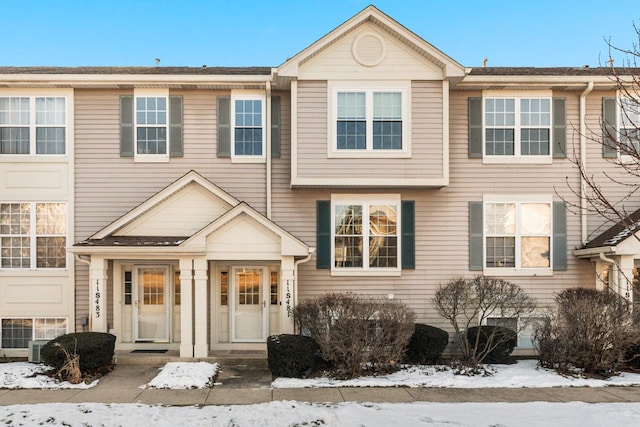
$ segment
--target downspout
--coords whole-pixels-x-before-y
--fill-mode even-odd
[[[586,176],[587,155],[586,150],[587,141],[586,134],[586,97],[593,89],[594,84],[591,80],[587,85],[586,89],[581,94],[579,103],[580,113],[580,164],[583,172],[580,176],[580,180],[581,232],[581,243],[584,245],[587,241],[588,232],[587,221],[587,199],[586,182],[584,176]]]
[[[265,152],[266,158],[266,217],[271,220],[272,202],[271,198],[272,188],[271,178],[272,164],[271,147],[272,143],[271,122],[271,82],[267,81],[265,86],[266,96],[266,153]]]
[[[294,277],[293,300],[293,306],[296,307],[298,300],[298,266],[303,263],[305,263],[309,261],[317,249],[313,247],[309,247],[309,252],[307,256],[301,259],[294,261]]]

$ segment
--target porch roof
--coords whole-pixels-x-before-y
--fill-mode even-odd
[[[574,254],[579,257],[586,258],[598,253],[614,253],[619,252],[617,248],[640,230],[640,208],[630,214],[627,218],[618,222],[600,234],[578,249],[574,250]],[[637,244],[640,253],[640,241],[634,238]]]
[[[166,236],[168,237],[160,236],[108,236],[108,237],[97,239],[89,239],[75,243],[74,246],[121,246],[144,247],[153,247],[178,246],[190,237],[186,236],[184,237]]]

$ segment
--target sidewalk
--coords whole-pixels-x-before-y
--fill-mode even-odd
[[[640,387],[613,387],[591,388],[587,387],[565,388],[492,388],[476,389],[442,388],[317,388],[295,389],[270,389],[271,376],[264,359],[231,359],[219,361],[222,370],[213,389],[175,390],[145,389],[139,387],[147,383],[156,375],[163,364],[145,365],[120,364],[110,373],[101,379],[96,387],[84,390],[0,390],[0,405],[47,403],[61,402],[74,403],[88,402],[161,404],[171,406],[251,404],[282,400],[292,400],[312,402],[330,402],[334,403],[350,401],[399,403],[404,402],[531,402],[535,401],[550,402],[560,402],[579,401],[591,403],[602,402],[640,402]]]

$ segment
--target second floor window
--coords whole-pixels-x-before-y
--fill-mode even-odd
[[[136,112],[136,155],[157,155],[168,156],[167,135],[167,127],[168,122],[167,117],[167,97],[163,96],[137,96],[135,100]]]
[[[13,97],[0,97],[0,154],[25,155],[66,155],[66,129],[67,125],[66,102],[66,97],[11,96]]]
[[[551,98],[485,98],[484,103],[484,122],[485,156],[514,156],[518,157],[535,156],[550,156],[551,150]]]
[[[626,97],[622,97],[620,100],[619,125],[620,143],[623,150],[627,149],[631,151],[625,154],[637,155],[640,151],[640,101]]]
[[[26,203],[0,203],[0,268],[7,269],[21,269],[66,268],[66,263],[66,203],[38,203],[28,202]]]
[[[248,95],[246,96],[233,96],[232,101],[232,111],[233,125],[232,137],[233,157],[237,159],[262,159],[265,157],[266,135],[264,128],[265,124],[265,103],[263,97]]]
[[[364,90],[362,91],[337,91],[336,96],[336,110],[335,147],[336,151],[359,150],[365,151],[388,150],[403,150],[404,146],[403,139],[403,93],[399,91],[382,91]]]

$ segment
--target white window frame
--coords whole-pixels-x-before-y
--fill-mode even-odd
[[[65,271],[69,269],[69,260],[68,253],[65,249],[65,267],[55,267],[49,268],[37,266],[38,259],[37,248],[37,237],[64,237],[61,235],[37,234],[36,225],[36,214],[37,212],[36,205],[45,204],[62,204],[65,208],[65,248],[68,244],[69,240],[69,216],[68,203],[61,201],[40,201],[36,202],[20,201],[0,201],[0,204],[30,204],[30,215],[29,232],[28,236],[30,240],[30,267],[18,267],[14,268],[8,267],[3,267],[0,261],[0,271],[9,271],[13,272],[26,271]],[[1,235],[4,237],[10,236],[8,235]]]
[[[553,270],[553,197],[550,195],[533,195],[485,195],[483,198],[483,222],[482,226],[483,234],[483,273],[487,276],[553,276]],[[515,267],[487,267],[487,235],[486,231],[487,217],[487,205],[497,203],[501,204],[508,203],[512,203],[516,205],[515,238]],[[522,234],[520,230],[521,218],[520,204],[548,204],[550,209],[549,251],[549,267],[522,267],[521,246],[521,242]]]
[[[623,92],[619,92],[616,98],[616,115],[617,121],[616,126],[616,130],[618,134],[619,144],[622,144],[621,138],[626,134],[627,129],[634,130],[638,130],[639,134],[638,146],[640,146],[640,100],[636,101],[627,96]],[[619,145],[618,148],[618,159],[626,161],[633,161],[633,156],[623,153]],[[635,113],[630,115],[627,107],[623,105],[628,101],[632,101],[633,108],[639,110],[632,113]],[[625,126],[625,124],[632,125],[629,127]],[[628,117],[624,117],[626,113]]]
[[[553,159],[553,96],[552,91],[533,91],[529,92],[517,91],[483,91],[482,100],[482,143],[483,163],[488,164],[504,164],[519,163],[542,164],[551,164]],[[521,131],[523,127],[521,124],[521,100],[526,99],[548,100],[550,105],[549,139],[549,155],[521,155]],[[514,119],[514,126],[505,126],[502,128],[514,128],[514,155],[488,155],[486,152],[486,132],[487,128],[486,119],[486,101],[494,99],[513,99],[515,104]],[[547,126],[526,126],[526,128],[543,129],[547,129]],[[492,126],[490,127],[500,128],[500,126]]]
[[[6,91],[0,91],[0,98],[29,98],[29,121],[28,125],[16,125],[8,124],[4,125],[0,124],[0,128],[25,127],[29,127],[29,154],[0,153],[0,157],[5,158],[21,159],[37,157],[40,158],[62,158],[67,157],[72,146],[69,141],[72,137],[72,132],[71,128],[73,109],[71,98],[67,91],[62,92],[58,91],[51,91],[43,90],[42,92],[26,91],[28,92]],[[64,123],[60,125],[40,124],[36,124],[36,98],[60,98],[64,99]],[[48,128],[50,127],[63,127],[65,132],[64,153],[48,154],[37,154],[37,128]]]
[[[156,162],[169,162],[170,158],[170,110],[169,89],[140,89],[136,88],[134,91],[133,112],[134,116],[134,129],[133,133],[134,145],[133,149],[135,162],[147,162],[151,163]],[[165,98],[166,106],[166,123],[163,125],[157,125],[139,124],[137,114],[137,100],[140,98],[152,98]],[[155,127],[159,128],[165,126],[166,138],[166,152],[159,154],[142,154],[138,153],[138,127]]]
[[[535,320],[540,318],[535,316],[528,318],[530,320],[529,324],[524,327],[521,326],[521,322],[522,322],[520,317],[494,315],[496,316],[489,316],[484,319],[484,325],[489,325],[489,319],[499,319],[503,318],[510,319],[515,319],[516,323],[516,328],[517,340],[517,344],[514,350],[531,350],[536,348],[533,341],[534,337],[534,328]],[[531,345],[524,345],[526,341]]]
[[[398,276],[401,274],[402,262],[402,240],[402,232],[401,228],[402,224],[402,203],[400,194],[376,194],[370,195],[348,194],[334,194],[331,198],[331,276]],[[368,222],[369,216],[368,205],[372,204],[379,205],[392,205],[396,206],[397,266],[392,268],[386,267],[369,267],[369,231]],[[362,205],[363,209],[363,220],[367,219],[366,227],[363,223],[363,232],[362,236],[363,246],[362,254],[363,260],[363,267],[335,267],[335,261],[336,257],[335,238],[336,205],[346,205],[344,204],[357,205]]]
[[[5,316],[0,319],[0,348],[8,350],[27,350],[29,347],[2,347],[2,321],[7,320],[32,320],[32,335],[29,341],[42,340],[50,340],[57,337],[68,333],[69,329],[69,318],[64,316],[58,317],[51,316],[35,317],[31,317]],[[36,320],[49,320],[47,319],[65,320],[65,332],[62,334],[55,337],[47,338],[49,337],[41,338],[36,337]]]
[[[267,118],[266,97],[264,93],[241,91],[232,91],[231,98],[231,118],[230,143],[231,161],[234,163],[266,163],[266,150],[267,126],[270,125],[270,119]],[[248,101],[246,100],[261,101],[262,129],[262,155],[247,155],[237,154],[235,150],[236,108],[236,101]]]
[[[410,82],[398,82],[379,81],[361,82],[350,81],[348,82],[335,82],[328,85],[328,97],[330,101],[328,118],[329,140],[327,147],[327,154],[329,158],[407,158],[411,156],[411,130],[410,117],[411,106],[410,102],[411,92]],[[366,150],[356,150],[338,149],[337,142],[338,98],[338,93],[345,92],[364,92],[366,107]],[[401,94],[402,120],[402,149],[373,149],[373,93],[386,93],[392,92]]]

